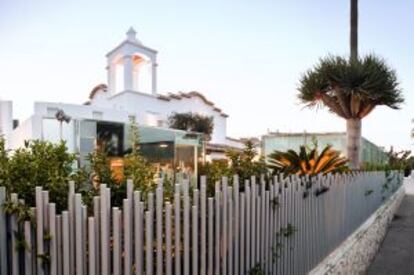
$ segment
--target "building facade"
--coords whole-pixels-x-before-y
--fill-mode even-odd
[[[223,158],[225,150],[210,152],[208,150],[215,147],[232,148],[242,147],[242,142],[238,143],[233,139],[226,138],[228,115],[199,92],[160,93],[157,89],[157,51],[146,46],[136,37],[136,33],[131,27],[126,34],[126,39],[107,54],[107,83],[100,84],[93,88],[87,101],[83,104],[71,104],[47,102],[35,102],[33,115],[13,129],[12,103],[7,101],[0,101],[0,131],[6,138],[8,148],[15,149],[23,146],[25,140],[35,139],[46,140],[56,142],[62,139],[66,141],[69,150],[79,154],[81,165],[85,160],[85,156],[102,143],[111,144],[110,152],[115,157],[121,157],[128,149],[128,132],[130,121],[135,121],[139,126],[143,151],[161,166],[177,169],[190,170],[195,173],[197,169],[197,162],[200,158],[209,159],[208,153],[212,154],[209,158]],[[173,113],[196,113],[213,118],[214,126],[210,141],[206,143],[200,134],[176,130],[168,128],[168,119]],[[65,114],[70,120],[59,122],[56,116],[59,112]],[[159,153],[161,157],[157,157],[154,153]]]
[[[263,156],[267,157],[271,153],[276,150],[281,151],[286,151],[290,149],[298,151],[301,145],[311,145],[315,140],[320,148],[330,145],[335,149],[341,152],[343,156],[347,156],[347,144],[346,133],[342,132],[312,133],[285,133],[277,132],[275,133],[270,133],[262,137],[262,150]],[[379,147],[370,141],[363,137],[362,136],[361,143],[360,159],[362,163],[384,163],[388,161],[387,155],[381,147]]]

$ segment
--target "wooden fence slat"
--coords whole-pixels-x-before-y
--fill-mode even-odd
[[[36,210],[36,239],[37,249],[36,251],[37,255],[43,255],[44,251],[44,245],[43,247],[44,240],[43,233],[43,202],[42,189],[41,187],[37,187],[35,188]],[[37,274],[40,275],[44,274],[43,272],[42,263],[42,259],[39,257],[37,257]]]
[[[157,188],[156,193],[156,274],[158,275],[162,275],[163,273],[163,248],[162,250],[163,244],[162,228],[163,212],[163,193],[162,184],[161,186]]]
[[[16,234],[18,231],[18,227],[17,218],[16,214],[13,214],[10,219],[11,225],[11,249],[10,253],[11,257],[11,261],[12,265],[11,264],[12,275],[19,275],[19,257],[17,249],[16,250],[17,244],[17,238]],[[16,204],[18,203],[18,197],[16,193],[12,193],[10,197],[11,201],[12,202]]]
[[[240,204],[239,199],[240,201],[239,190],[240,190],[239,183],[239,179],[237,175],[236,174],[233,178],[233,189],[234,209],[233,207],[234,215],[234,256],[234,273],[236,274],[240,274],[240,220]]]
[[[110,258],[109,254],[110,250],[109,241],[109,217],[110,217],[107,211],[109,202],[108,199],[106,184],[101,184],[100,187],[100,225],[101,247],[100,251],[101,257],[100,261],[101,265],[101,275],[110,275]]]
[[[228,274],[233,274],[233,239],[234,231],[233,233],[234,228],[233,211],[233,202],[232,198],[228,198],[228,248],[228,256],[227,260]],[[228,194],[232,194],[232,189],[231,187],[227,188],[229,189]]]
[[[220,199],[220,192],[216,187],[215,196],[215,253],[215,274],[220,274],[220,256],[221,258],[220,249]]]
[[[74,204],[75,190],[75,186],[74,181],[69,181],[68,202],[68,211],[69,233],[69,259],[70,263],[69,266],[69,270],[70,274],[75,274],[75,226],[74,216],[75,214]]]
[[[174,256],[175,274],[181,274],[181,231],[180,233],[181,228],[180,223],[181,223],[180,212],[181,211],[180,200],[181,200],[179,190],[181,188],[176,188],[175,194],[174,197],[174,247],[175,251],[174,252]]]
[[[24,252],[25,270],[24,268],[25,275],[31,275],[33,274],[32,255],[32,245],[33,247],[31,227],[30,221],[25,221],[24,224],[24,238],[28,246],[25,250]]]
[[[6,215],[3,208],[4,208],[4,204],[6,200],[6,190],[4,186],[0,186],[0,274],[8,274],[7,253],[7,236],[6,231],[7,233],[6,220]]]
[[[266,210],[265,189],[265,185],[264,181],[261,180],[260,187],[261,185],[261,191],[260,198],[261,204],[260,208],[261,215],[260,213],[261,219],[259,223],[260,225],[260,236],[261,234],[260,241],[260,261],[262,270],[265,270],[265,263],[266,265],[265,258],[265,236],[266,214]]]
[[[101,257],[100,251],[101,245],[101,240],[100,233],[101,235],[100,228],[100,220],[101,216],[100,205],[100,197],[98,196],[94,196],[93,199],[93,215],[94,219],[95,241],[95,270],[96,274],[100,274],[101,267],[100,263]]]
[[[166,256],[166,263],[165,274],[168,275],[172,275],[172,252],[173,254],[172,247],[172,236],[171,219],[172,207],[170,202],[166,202],[165,209],[165,226],[166,246],[166,252],[165,250]]]
[[[82,208],[81,195],[79,194],[75,194],[75,204],[74,202],[75,210],[75,249],[76,253],[75,257],[76,269],[76,274],[83,275],[84,270],[83,261],[83,256],[84,250],[83,252],[82,227]]]
[[[96,252],[96,248],[95,221],[94,217],[89,217],[88,220],[88,270],[88,274],[91,275],[95,275],[97,274],[96,269],[96,258],[97,260]]]
[[[251,254],[250,261],[250,265],[248,269],[248,271],[253,267],[256,265],[256,239],[257,235],[256,230],[257,215],[256,210],[256,186],[254,177],[252,177],[251,180],[251,191],[250,206],[251,212],[250,216],[251,222],[251,228],[250,233],[251,231],[250,242],[250,256]]]
[[[228,193],[228,185],[227,178],[223,176],[222,181],[222,194],[223,202],[221,206],[222,208],[222,223],[221,234],[222,238],[221,249],[222,271],[223,275],[227,274],[227,267],[228,245]]]
[[[245,239],[245,248],[246,246],[245,253],[245,262],[246,260],[245,269],[247,273],[250,269],[252,265],[251,246],[251,227],[252,229],[251,222],[252,224],[251,215],[252,211],[251,210],[251,195],[249,183],[248,181],[245,181],[245,189],[246,203],[245,216],[246,214],[245,221],[246,228]]]
[[[71,274],[70,263],[70,231],[69,226],[70,228],[69,221],[69,215],[68,211],[63,211],[62,214],[62,251],[63,259],[62,257],[63,265],[63,275],[67,275]]]
[[[133,250],[132,248],[133,242],[132,243],[134,231],[133,214],[134,197],[133,188],[133,181],[130,179],[128,179],[126,185],[127,183],[127,205],[125,205],[123,210],[124,214],[124,271],[124,275],[132,275]]]
[[[152,215],[151,211],[146,211],[145,214],[145,230],[146,240],[145,244],[146,250],[146,273],[144,274],[151,275],[153,274],[153,226],[153,222]]]
[[[81,215],[82,235],[82,245],[83,253],[82,257],[83,263],[83,274],[88,274],[87,254],[88,245],[87,245],[88,225],[88,219],[87,206],[85,205],[81,205],[81,211],[82,215]]]
[[[121,240],[122,236],[121,225],[121,212],[118,207],[112,207],[112,221],[113,243],[113,275],[121,275],[122,273],[122,249]]]
[[[63,264],[62,245],[63,247],[62,240],[62,219],[61,215],[56,215],[56,237],[57,257],[57,274],[63,274]]]
[[[195,205],[193,206],[192,207],[192,274],[197,274],[199,270],[198,267],[198,232],[199,234],[198,227],[198,209],[196,205]]]
[[[239,224],[239,236],[240,240],[239,249],[240,250],[239,254],[239,258],[237,263],[235,263],[235,270],[237,270],[236,274],[246,274],[245,263],[245,242],[246,238],[245,229],[245,195],[244,193],[240,193],[240,199]]]
[[[51,237],[50,242],[50,274],[53,275],[57,275],[57,240],[56,219],[56,207],[55,203],[50,203],[48,213],[49,211],[49,233]]]
[[[212,198],[208,198],[208,258],[207,256],[208,260],[207,259],[208,264],[207,273],[208,275],[212,275],[214,272],[213,264],[214,252],[214,240],[213,242],[214,236],[214,231],[213,227],[214,219],[214,199]]]
[[[131,248],[132,240],[132,236],[131,227],[133,223],[132,224],[131,217],[131,208],[132,190],[130,195],[129,196],[131,199],[124,199],[123,202],[123,232],[124,256],[123,254],[124,260],[124,275],[131,275],[132,271],[132,246]],[[119,223],[122,224],[122,222]]]
[[[183,204],[184,202],[183,217],[183,234],[184,232],[183,241],[183,251],[184,267],[183,274],[188,275],[190,274],[190,220],[190,202],[188,193],[188,189],[189,188],[185,187],[184,191]],[[186,181],[183,185],[187,185]]]
[[[135,203],[135,207],[134,212],[135,216],[134,220],[135,224],[134,230],[135,228],[135,259],[136,275],[142,275],[144,270],[143,253],[144,243],[143,239],[144,225],[143,219],[144,207],[144,203],[139,200],[139,198],[136,198]]]
[[[201,237],[200,244],[200,275],[206,275],[207,273],[207,248],[206,244],[207,236],[206,232],[207,232],[206,224],[207,220],[207,205],[206,182],[206,177],[202,175],[200,185],[201,189],[200,194],[200,239]]]
[[[270,234],[271,220],[271,203],[270,199],[271,197],[272,183],[270,179],[267,183],[267,187],[265,189],[265,200],[266,198],[265,207],[265,214],[266,212],[265,221],[265,243],[264,241],[265,248],[265,252],[264,256],[265,262],[265,267],[264,272],[269,274],[270,272],[271,274],[271,259],[270,255],[271,247],[272,247]],[[266,182],[264,181],[264,177],[262,174],[262,183],[263,181],[266,187]]]

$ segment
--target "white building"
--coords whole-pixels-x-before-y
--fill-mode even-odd
[[[10,101],[0,100],[0,136],[4,136],[4,137],[7,141],[11,133],[13,129],[13,117],[12,102]]]
[[[66,142],[69,150],[80,153],[83,155],[93,150],[99,136],[99,128],[106,130],[109,124],[118,125],[126,125],[133,117],[141,126],[151,130],[145,130],[148,134],[155,129],[177,135],[182,132],[168,129],[168,117],[174,113],[180,113],[191,112],[213,117],[214,127],[210,142],[207,146],[207,151],[212,153],[207,158],[222,158],[224,150],[230,147],[235,148],[240,148],[242,144],[226,137],[227,115],[201,94],[197,92],[160,94],[157,89],[157,51],[145,46],[137,39],[135,31],[131,28],[127,33],[126,39],[106,55],[108,76],[107,83],[98,85],[92,90],[86,103],[80,105],[44,102],[35,102],[33,115],[23,122],[17,128],[12,129],[13,122],[12,117],[11,102],[0,102],[0,133],[4,133],[7,139],[8,147],[13,149],[23,146],[24,140],[33,139],[59,141],[61,135]],[[54,116],[60,110],[71,117],[70,123],[59,123]],[[118,138],[126,139],[127,134],[123,133]],[[157,138],[156,136],[142,138],[152,140]]]

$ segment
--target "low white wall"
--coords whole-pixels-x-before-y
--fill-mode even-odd
[[[394,214],[397,210],[405,194],[405,187],[403,184],[397,192],[383,205],[363,224],[321,263],[309,273],[313,275],[326,274],[363,274],[367,269],[374,258],[386,234],[389,223],[392,221]]]

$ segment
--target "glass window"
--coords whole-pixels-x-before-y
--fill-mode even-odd
[[[124,128],[123,124],[119,123],[101,122],[97,122],[97,146],[105,149],[109,156],[123,156],[124,152]]]

